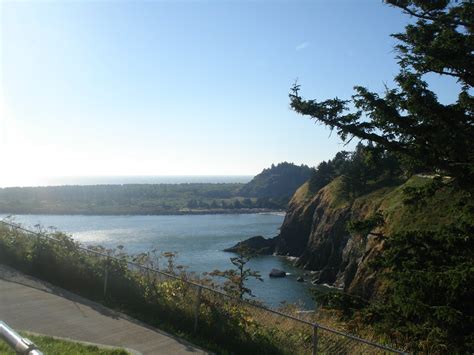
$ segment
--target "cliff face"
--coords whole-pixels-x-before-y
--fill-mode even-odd
[[[275,253],[299,257],[297,264],[307,269],[318,271],[316,278],[317,282],[321,283],[336,284],[340,286],[338,281],[341,277],[347,279],[346,274],[353,274],[356,270],[354,262],[360,255],[357,243],[351,240],[352,247],[346,249],[350,236],[346,229],[346,223],[350,220],[351,212],[350,204],[337,198],[337,187],[339,182],[335,181],[311,196],[306,184],[299,189],[291,201],[281,229]]]
[[[276,253],[298,257],[297,265],[315,271],[315,282],[325,283],[342,288],[346,291],[359,294],[366,298],[371,298],[381,291],[383,285],[377,277],[377,273],[368,265],[384,247],[383,238],[372,236],[352,236],[347,230],[347,223],[352,219],[363,220],[380,211],[384,216],[385,224],[376,231],[388,236],[392,232],[417,228],[421,225],[428,228],[444,223],[450,218],[448,209],[427,207],[417,211],[409,210],[403,203],[403,187],[426,183],[426,179],[413,178],[401,185],[378,188],[367,194],[350,201],[342,194],[340,180],[335,180],[314,194],[310,193],[305,183],[292,198],[277,241]],[[437,201],[447,206],[453,202],[452,196],[437,196]]]
[[[308,195],[308,183],[305,183],[297,190],[289,204],[284,221],[280,229],[280,233],[275,250],[277,254],[293,256],[300,256],[306,249],[313,222],[312,218],[316,204],[311,202]]]

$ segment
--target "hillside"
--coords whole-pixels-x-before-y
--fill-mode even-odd
[[[378,186],[355,198],[348,198],[342,187],[343,182],[340,176],[314,194],[305,183],[293,196],[274,249],[277,254],[297,257],[297,264],[312,271],[313,283],[333,285],[339,290],[328,295],[320,294],[318,300],[325,306],[343,311],[352,323],[365,329],[372,325],[374,331],[397,340],[401,344],[409,344],[410,349],[431,353],[442,353],[447,346],[457,350],[452,353],[467,351],[473,348],[471,329],[474,325],[474,311],[472,305],[474,273],[472,233],[474,222],[474,203],[469,192],[458,187],[448,179],[433,190],[436,180],[432,177],[414,176],[402,183]]]
[[[388,235],[416,229],[435,230],[457,219],[453,212],[453,208],[459,201],[462,196],[447,189],[438,192],[431,200],[436,200],[436,204],[429,203],[421,209],[415,209],[403,203],[405,188],[422,185],[430,181],[430,178],[414,177],[400,185],[381,187],[350,201],[340,189],[341,179],[336,179],[316,193],[311,193],[308,189],[308,184],[304,184],[293,196],[283,223],[276,247],[277,254],[297,256],[299,266],[315,271],[315,281],[336,286],[350,292],[357,291],[367,299],[377,294],[380,284],[373,270],[369,270],[368,265],[384,246],[383,238],[379,238],[373,235],[357,235],[348,231],[348,223],[353,220],[365,220],[380,212],[384,217],[384,225],[377,228],[377,233]]]
[[[292,163],[283,162],[277,165],[273,165],[269,168],[265,169],[240,189],[240,193],[242,196],[262,198],[285,198],[289,199],[299,187],[311,177],[312,169],[305,165],[298,166]]]
[[[279,235],[272,239],[262,240],[259,244],[265,243],[266,253],[295,257],[297,265],[311,271],[311,281],[316,284],[334,286],[333,290],[316,294],[318,303],[342,313],[344,322],[351,322],[352,326],[375,332],[413,350],[431,353],[442,353],[446,347],[453,346],[458,354],[473,348],[471,329],[474,325],[474,310],[472,306],[474,275],[473,253],[474,205],[470,192],[462,189],[450,179],[438,180],[433,176],[416,175],[405,181],[388,180],[366,185],[365,192],[352,197],[344,186],[344,176],[337,177],[318,191],[311,191],[309,182],[302,185],[292,197]],[[244,242],[249,248],[260,249],[259,245],[254,246],[254,238]]]

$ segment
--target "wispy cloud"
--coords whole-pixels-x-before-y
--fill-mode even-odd
[[[310,43],[308,42],[303,42],[299,44],[298,44],[295,49],[298,51],[302,50],[308,47],[309,47]]]

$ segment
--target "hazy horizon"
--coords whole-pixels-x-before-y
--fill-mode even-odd
[[[114,185],[137,184],[171,184],[194,183],[245,183],[250,181],[255,175],[109,175],[90,175],[84,176],[53,176],[37,177],[33,180],[29,180],[24,181],[20,184],[13,182],[0,183],[0,188],[19,187],[36,187],[59,186],[67,186],[80,185],[84,186],[93,185]]]

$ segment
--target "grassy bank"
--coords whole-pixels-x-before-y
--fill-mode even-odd
[[[40,351],[41,350],[44,354],[53,355],[75,354],[82,355],[126,355],[130,353],[122,349],[109,349],[103,348],[93,345],[83,344],[70,341],[62,340],[46,336],[34,335],[23,333],[21,335],[33,341]],[[0,339],[0,353],[6,355],[14,355],[17,353],[3,341]]]

